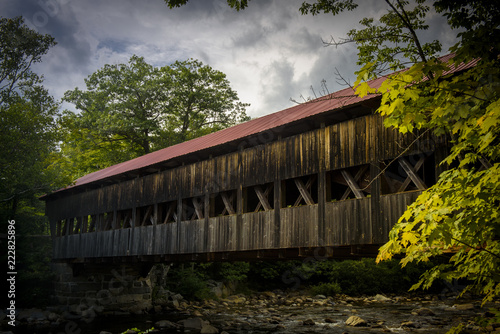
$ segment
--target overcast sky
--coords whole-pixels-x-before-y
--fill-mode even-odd
[[[84,0],[0,0],[0,15],[6,17],[23,16],[30,27],[53,36],[59,44],[50,50],[35,71],[45,76],[45,85],[53,96],[60,100],[65,91],[78,87],[84,88],[84,78],[106,64],[126,63],[132,55],[143,56],[147,62],[156,66],[168,65],[177,60],[198,59],[216,69],[224,72],[242,101],[252,105],[246,110],[250,116],[257,117],[281,110],[294,105],[289,98],[300,100],[301,95],[305,97],[314,96],[309,87],[314,86],[317,95],[321,95],[321,80],[326,80],[330,92],[344,88],[335,80],[335,68],[339,69],[342,75],[353,80],[356,67],[356,49],[352,44],[337,48],[324,46],[322,41],[345,36],[350,29],[357,27],[360,19],[366,16],[379,17],[386,8],[384,0],[366,1],[358,10],[335,17],[330,15],[300,16],[299,8],[303,0],[252,0],[248,8],[238,12],[228,7],[225,0],[192,0],[183,8],[169,9],[163,0]],[[455,33],[450,32],[439,15],[434,14],[430,31],[420,37],[424,39],[437,38],[443,42],[445,51],[454,41]]]

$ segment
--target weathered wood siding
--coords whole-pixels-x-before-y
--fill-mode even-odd
[[[203,253],[324,246],[342,246],[356,244],[376,244],[384,242],[392,225],[396,222],[406,206],[416,198],[418,192],[385,195],[381,196],[379,178],[375,169],[372,173],[372,197],[326,203],[325,173],[364,164],[377,165],[384,161],[398,157],[406,147],[411,146],[404,154],[435,151],[437,145],[429,135],[415,141],[415,137],[405,136],[392,129],[385,128],[381,116],[371,115],[335,124],[198,162],[82,192],[48,200],[46,210],[54,232],[58,221],[107,213],[116,215],[117,211],[141,208],[167,202],[197,197],[204,200],[203,209],[208,212],[210,198],[220,191],[234,191],[238,198],[234,214],[212,217],[206,211],[201,219],[179,221],[163,224],[153,212],[152,225],[142,226],[135,221],[135,226],[97,232],[72,234],[54,238],[54,258],[63,258],[130,256]],[[294,207],[281,207],[282,196],[279,182],[307,175],[317,175],[318,203]],[[242,188],[274,183],[274,198],[269,199],[274,209],[253,213],[243,213]]]

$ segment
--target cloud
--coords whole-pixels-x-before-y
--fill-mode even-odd
[[[144,57],[146,61],[156,66],[166,66],[177,60],[197,59],[225,73],[242,101],[252,104],[248,111],[253,117],[274,112],[293,105],[288,99],[301,96],[313,96],[310,85],[320,94],[321,80],[325,79],[329,90],[334,91],[345,87],[336,82],[335,71],[336,66],[342,75],[351,80],[356,69],[356,50],[354,46],[324,47],[322,41],[345,36],[366,14],[381,15],[386,7],[383,2],[366,2],[354,12],[347,12],[335,17],[330,14],[323,14],[315,16],[300,14],[299,9],[303,0],[282,1],[252,0],[247,9],[237,12],[229,7],[226,0],[190,0],[186,6],[170,10],[163,0],[85,0],[18,0],[0,3],[0,9],[5,16],[23,15],[38,31],[53,35],[59,44],[50,51],[36,70],[45,76],[45,85],[56,98],[60,98],[66,90],[84,87],[84,78],[107,64],[126,63],[133,54]],[[437,30],[431,30],[427,36],[433,37],[437,32],[443,40],[451,41],[454,35],[449,33],[440,16],[435,17]]]

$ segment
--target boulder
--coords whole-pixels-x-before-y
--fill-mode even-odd
[[[181,327],[179,325],[167,320],[160,320],[155,323],[155,327],[161,328],[164,329],[170,329],[177,328]]]
[[[380,302],[386,302],[391,301],[391,299],[387,297],[380,294],[378,294],[373,297],[374,302],[375,301]]]
[[[304,320],[302,324],[305,326],[314,326],[315,324],[315,322],[311,319],[306,319],[308,320]]]
[[[367,322],[363,319],[358,316],[351,316],[346,320],[345,324],[349,326],[358,327],[360,327],[367,326]]]
[[[216,328],[212,326],[207,324],[208,325],[204,325],[201,329],[200,334],[218,334],[219,332],[220,331]]]
[[[190,318],[179,321],[178,323],[184,327],[184,328],[189,329],[201,330],[205,325],[209,325],[209,322],[198,317],[196,318]]]

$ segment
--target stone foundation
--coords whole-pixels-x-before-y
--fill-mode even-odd
[[[143,264],[80,264],[52,263],[52,269],[56,273],[55,294],[58,304],[68,306],[71,312],[84,316],[88,316],[105,311],[114,312],[127,312],[139,314],[152,309],[152,292],[157,279],[154,275],[148,275],[151,267]]]

